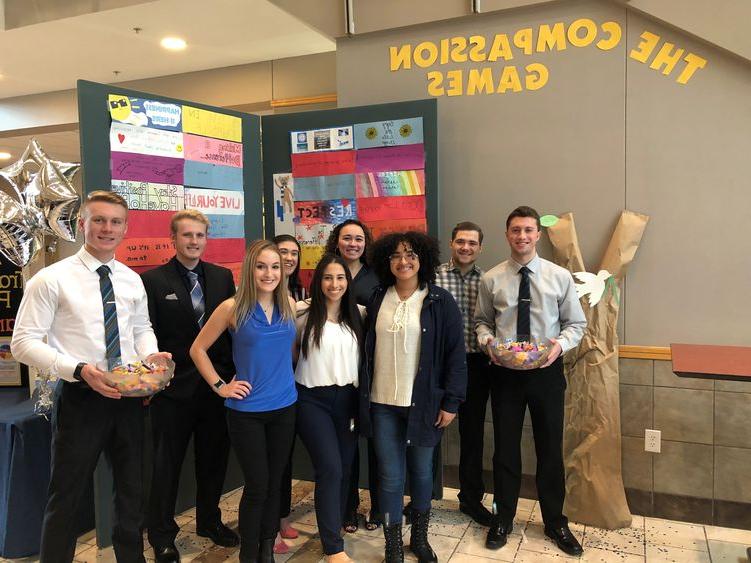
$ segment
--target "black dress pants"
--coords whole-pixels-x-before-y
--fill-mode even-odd
[[[144,410],[141,399],[134,398],[110,399],[104,397],[82,383],[70,383],[61,380],[58,384],[53,419],[52,468],[41,538],[40,561],[44,563],[72,562],[75,550],[75,515],[86,488],[91,479],[101,452],[105,453],[113,472],[115,501],[114,524],[112,539],[115,556],[119,563],[144,563],[143,540],[141,532],[143,484],[143,452]]]
[[[536,483],[543,519],[546,527],[555,527],[568,524],[562,512],[565,495],[565,478],[562,452],[565,382],[562,359],[558,358],[551,366],[541,369],[522,371],[494,366],[491,387],[491,401],[494,424],[495,451],[493,460],[495,493],[494,498],[499,519],[502,523],[510,524],[515,516],[521,482],[521,437],[525,411],[528,405],[531,417],[537,460]]]
[[[231,442],[237,456],[245,481],[239,508],[239,528],[241,541],[240,556],[240,563],[256,561],[258,557],[259,543],[261,539],[274,539],[279,529],[279,497],[280,483],[285,466],[288,461],[295,431],[296,404],[272,411],[254,412],[246,412],[227,409],[227,419]]]
[[[180,474],[188,444],[192,435],[194,440],[195,473],[196,481],[196,524],[198,528],[209,527],[221,522],[221,513],[218,505],[220,500],[226,473],[230,444],[223,400],[207,386],[201,381],[193,396],[187,399],[175,399],[165,395],[156,395],[150,405],[150,411],[154,448],[153,471],[147,521],[149,543],[156,547],[173,543],[180,529],[174,519]]]
[[[483,456],[486,410],[489,396],[492,373],[487,356],[481,353],[467,353],[468,382],[465,401],[458,408],[458,428],[460,439],[460,452],[459,471],[460,491],[458,496],[460,501],[467,504],[476,505],[481,503],[485,490],[483,479]]]

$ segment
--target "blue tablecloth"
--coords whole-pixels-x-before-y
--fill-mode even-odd
[[[50,474],[51,440],[51,424],[46,418],[34,413],[32,399],[10,407],[3,408],[0,414],[0,556],[7,558],[18,558],[38,553],[44,511]]]

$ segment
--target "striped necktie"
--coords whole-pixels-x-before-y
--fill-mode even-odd
[[[104,320],[106,351],[105,356],[110,370],[121,364],[121,353],[119,331],[115,298],[113,286],[110,277],[110,267],[103,265],[96,269],[100,279],[100,291],[102,296]]]
[[[203,294],[201,286],[198,279],[198,274],[194,271],[190,270],[187,273],[191,286],[190,293],[192,304],[199,327],[202,327],[204,323],[205,309]]]

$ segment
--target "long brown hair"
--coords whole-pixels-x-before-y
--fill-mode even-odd
[[[280,266],[280,282],[273,292],[273,299],[280,312],[283,319],[288,320],[295,317],[289,301],[284,272],[281,266],[281,255],[278,248],[273,242],[266,240],[257,240],[250,243],[243,261],[239,285],[234,299],[235,301],[232,313],[231,325],[235,330],[246,321],[252,309],[257,302],[257,290],[254,279],[254,271],[260,254],[266,250],[270,250],[279,256]]]

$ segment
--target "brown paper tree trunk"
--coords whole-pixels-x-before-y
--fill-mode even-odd
[[[566,495],[564,512],[572,520],[601,528],[612,529],[629,526],[631,522],[631,515],[626,501],[621,469],[621,446],[617,322],[620,304],[619,285],[634,257],[649,218],[645,215],[623,211],[598,270],[607,270],[614,278],[607,282],[601,300],[592,308],[586,295],[581,300],[588,325],[579,347],[566,354],[565,361],[568,384],[566,394],[564,436],[564,460],[566,472]],[[554,261],[572,272],[585,271],[576,233],[573,214],[568,213],[561,216],[556,224],[547,229],[554,250]]]

